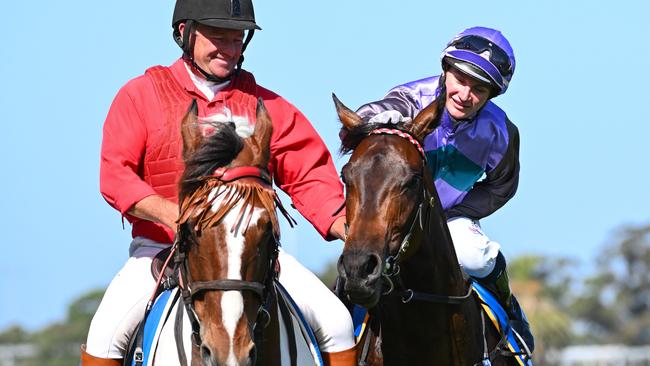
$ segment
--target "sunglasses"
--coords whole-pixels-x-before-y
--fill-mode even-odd
[[[461,50],[468,50],[480,54],[486,51],[489,51],[489,61],[496,66],[502,76],[507,77],[512,71],[512,66],[509,58],[505,51],[492,42],[482,37],[472,35],[461,38],[451,43],[451,46]]]

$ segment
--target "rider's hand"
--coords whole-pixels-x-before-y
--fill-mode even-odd
[[[340,216],[342,217],[337,218],[331,226],[329,232],[330,235],[344,241],[346,240],[346,231],[345,227],[346,221],[346,217],[344,216]]]
[[[391,123],[396,124],[402,122],[409,122],[412,118],[402,116],[401,112],[394,110],[390,110],[379,113],[371,118],[370,117],[369,123]]]

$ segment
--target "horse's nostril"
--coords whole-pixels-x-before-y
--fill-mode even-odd
[[[373,274],[377,269],[379,262],[379,258],[375,255],[370,255],[367,261],[366,266],[366,272],[369,276]]]
[[[203,364],[206,365],[212,365],[213,363],[211,361],[212,358],[210,349],[206,346],[205,345],[201,345],[200,349],[202,360],[203,358]]]

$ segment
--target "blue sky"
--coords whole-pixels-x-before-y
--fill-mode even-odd
[[[480,25],[499,28],[510,39],[517,58],[516,73],[507,94],[494,99],[520,128],[522,169],[518,195],[505,207],[482,222],[486,233],[502,244],[507,257],[530,253],[577,258],[585,270],[620,226],[650,223],[649,173],[645,159],[650,129],[646,110],[650,78],[650,48],[647,44],[647,3],[643,1],[594,2],[590,1],[502,2],[470,1],[465,2],[334,0],[324,2],[257,0],[255,14],[263,30],[257,33],[247,52],[244,67],[254,72],[259,83],[286,97],[308,116],[335,155],[337,167],[343,166],[347,158],[338,156],[338,123],[330,96],[333,91],[351,108],[381,97],[394,85],[439,73],[439,53],[449,39],[466,27]],[[0,227],[2,235],[2,258],[0,269],[0,329],[16,323],[32,330],[63,318],[67,304],[76,296],[95,287],[105,287],[127,258],[130,230],[123,230],[119,214],[105,203],[98,192],[98,170],[102,123],[114,95],[122,85],[154,64],[171,64],[180,54],[171,37],[172,0],[73,1],[61,2],[11,2],[1,5],[6,30],[0,57],[0,149],[3,171],[0,181]],[[303,219],[296,230],[283,229],[283,246],[316,272],[340,253],[343,243],[325,243]]]

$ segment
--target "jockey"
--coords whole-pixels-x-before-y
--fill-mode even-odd
[[[199,117],[206,118],[224,113],[238,119],[254,116],[258,98],[262,98],[273,122],[269,170],[276,184],[291,197],[294,206],[326,240],[344,239],[345,212],[335,214],[344,203],[343,190],[330,154],[320,137],[303,114],[283,98],[257,84],[252,74],[242,69],[243,53],[258,26],[255,21],[252,0],[177,0],[172,21],[174,39],[182,49],[183,55],[169,67],[156,66],[128,82],[117,94],[108,113],[103,129],[100,172],[100,189],[103,197],[131,223],[133,239],[129,251],[129,259],[110,284],[90,326],[86,346],[82,346],[82,365],[121,365],[127,351],[130,336],[143,316],[148,299],[155,287],[150,268],[153,256],[173,243],[179,210],[177,182],[183,170],[181,149],[180,122],[194,98],[197,102]],[[351,318],[346,308],[318,278],[282,249],[278,257],[281,267],[280,282],[291,294],[314,331],[325,363],[335,365],[352,365],[356,363],[354,333]]]
[[[514,53],[508,41],[498,30],[482,27],[473,27],[463,31],[448,43],[441,56],[443,74],[407,83],[391,89],[383,99],[363,105],[356,112],[368,122],[395,123],[413,118],[434,100],[440,97],[439,115],[436,128],[424,138],[424,148],[440,199],[448,218],[448,224],[460,265],[465,272],[495,292],[509,314],[513,328],[520,334],[532,352],[534,343],[527,319],[510,289],[506,268],[506,261],[498,243],[489,239],[482,231],[479,220],[493,213],[513,197],[517,189],[519,174],[519,133],[517,127],[509,120],[504,111],[490,100],[506,92],[515,70]]]

